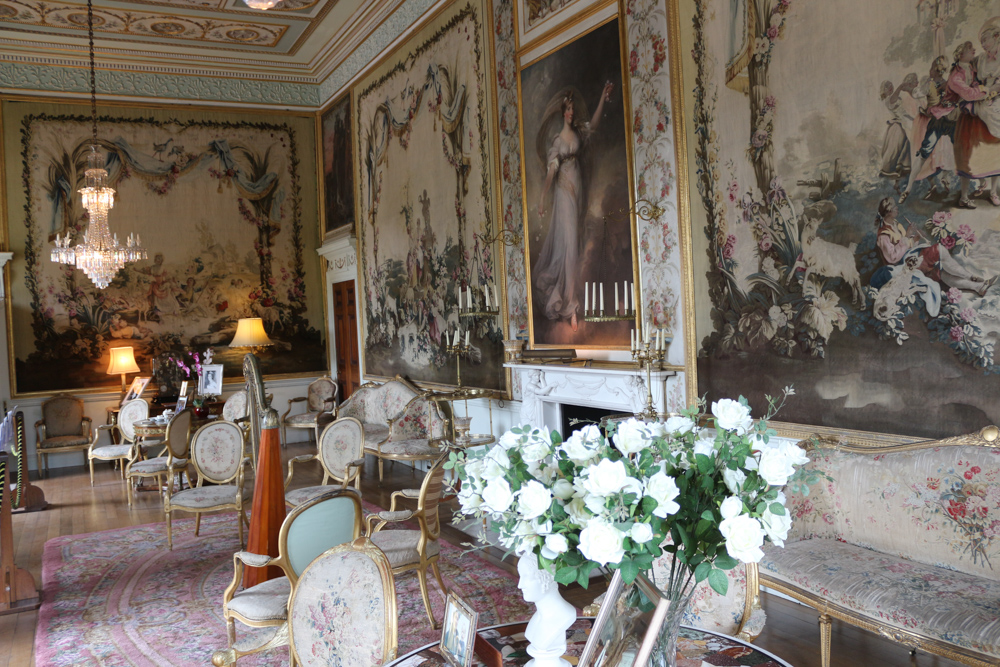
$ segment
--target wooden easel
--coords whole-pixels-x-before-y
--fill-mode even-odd
[[[31,484],[27,466],[27,451],[23,413],[19,411],[15,414],[14,421],[15,439],[12,446],[16,468],[10,476],[15,480],[7,488],[11,490],[12,506],[12,512],[18,513],[45,510],[48,506],[42,489]]]
[[[40,597],[31,574],[27,570],[17,567],[14,563],[14,550],[12,530],[12,495],[7,476],[9,456],[6,452],[0,452],[0,615],[33,610],[40,607]]]

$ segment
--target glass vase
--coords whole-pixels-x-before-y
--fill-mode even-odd
[[[660,591],[669,602],[666,614],[658,632],[658,639],[652,650],[648,663],[649,667],[677,667],[677,643],[682,619],[694,595],[696,584],[693,574],[690,569],[680,563],[674,563],[669,580],[655,582]]]

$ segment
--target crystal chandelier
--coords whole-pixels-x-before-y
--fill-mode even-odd
[[[251,8],[259,10],[267,10],[272,8],[278,4],[280,0],[244,0],[245,4]]]
[[[88,227],[82,238],[82,242],[70,247],[70,236],[60,239],[58,233],[51,255],[51,261],[74,265],[85,273],[100,290],[106,288],[120,269],[127,263],[147,258],[147,253],[142,247],[138,235],[128,237],[125,246],[120,245],[116,234],[112,235],[108,223],[108,212],[114,205],[115,191],[107,185],[108,174],[103,155],[98,149],[97,132],[96,90],[92,0],[87,0],[90,70],[92,125],[92,142],[88,156],[85,174],[85,187],[79,190],[83,206],[88,212]]]

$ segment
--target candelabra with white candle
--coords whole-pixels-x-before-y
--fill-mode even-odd
[[[464,289],[456,287],[458,306],[458,314],[460,318],[483,317],[494,317],[500,314],[499,294],[495,283],[488,283],[476,288],[470,286]]]
[[[651,330],[647,322],[642,328],[631,330],[631,350],[632,358],[639,363],[640,367],[645,366],[647,390],[647,405],[644,411],[637,415],[648,421],[656,420],[659,416],[654,406],[651,388],[651,373],[655,363],[657,370],[661,370],[667,347],[672,340],[672,334],[670,330],[660,329]]]
[[[464,342],[462,337],[463,333],[459,328],[452,334],[444,332],[445,344],[445,352],[456,357],[457,387],[462,387],[460,364],[461,357],[468,355],[471,349],[469,341],[469,331],[467,328],[464,333]]]
[[[634,284],[627,281],[612,283],[608,289],[608,305],[613,304],[613,310],[605,307],[605,283],[589,282],[584,282],[584,320],[588,322],[609,322],[634,320],[636,314],[635,307],[636,288]]]

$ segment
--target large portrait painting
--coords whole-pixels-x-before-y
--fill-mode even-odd
[[[534,346],[571,346],[577,348],[627,348],[633,321],[584,322],[584,306],[595,307],[585,295],[585,284],[603,284],[605,312],[613,311],[616,285],[620,295],[619,305],[624,313],[625,283],[635,285],[633,220],[630,214],[630,172],[622,77],[622,64],[618,18],[614,18],[520,70],[520,116],[526,245],[530,289],[529,312],[530,343]]]
[[[167,110],[104,109],[97,124],[98,150],[105,155],[112,186],[118,192],[108,222],[120,240],[135,232],[148,252],[149,258],[125,265],[107,288],[99,291],[81,271],[49,260],[57,235],[78,242],[88,223],[77,190],[82,187],[91,138],[90,119],[80,106],[7,102],[3,107],[9,247],[14,251],[9,292],[9,314],[17,393],[114,388],[121,380],[106,373],[112,347],[131,345],[142,372],[148,374],[153,358],[166,353],[213,350],[227,377],[240,377],[243,350],[228,347],[240,318],[259,316],[275,345],[261,355],[262,366],[268,374],[319,373],[326,369],[319,267],[313,251],[318,239],[315,205],[314,119],[306,117],[248,116]]]
[[[324,218],[324,227],[326,234],[345,227],[353,227],[355,219],[353,154],[351,136],[351,96],[347,94],[321,116]]]
[[[459,317],[459,293],[465,307],[471,288],[478,312],[484,312],[486,288],[492,301],[504,297],[496,243],[498,229],[494,199],[496,168],[493,157],[488,48],[484,28],[488,21],[480,2],[459,2],[444,10],[356,87],[356,130],[358,151],[359,247],[364,294],[364,376],[388,378],[400,374],[427,385],[455,386],[460,363],[462,386],[507,391],[503,360],[503,315]],[[470,347],[457,362],[448,344],[459,329]]]
[[[679,4],[684,74],[698,332],[698,393],[712,398],[745,394],[761,409],[763,395],[794,384],[796,395],[780,416],[797,424],[933,439],[966,432],[1000,421],[997,344],[1000,327],[1000,62],[1000,8],[994,0],[831,0],[806,6],[790,0],[681,0]]]

